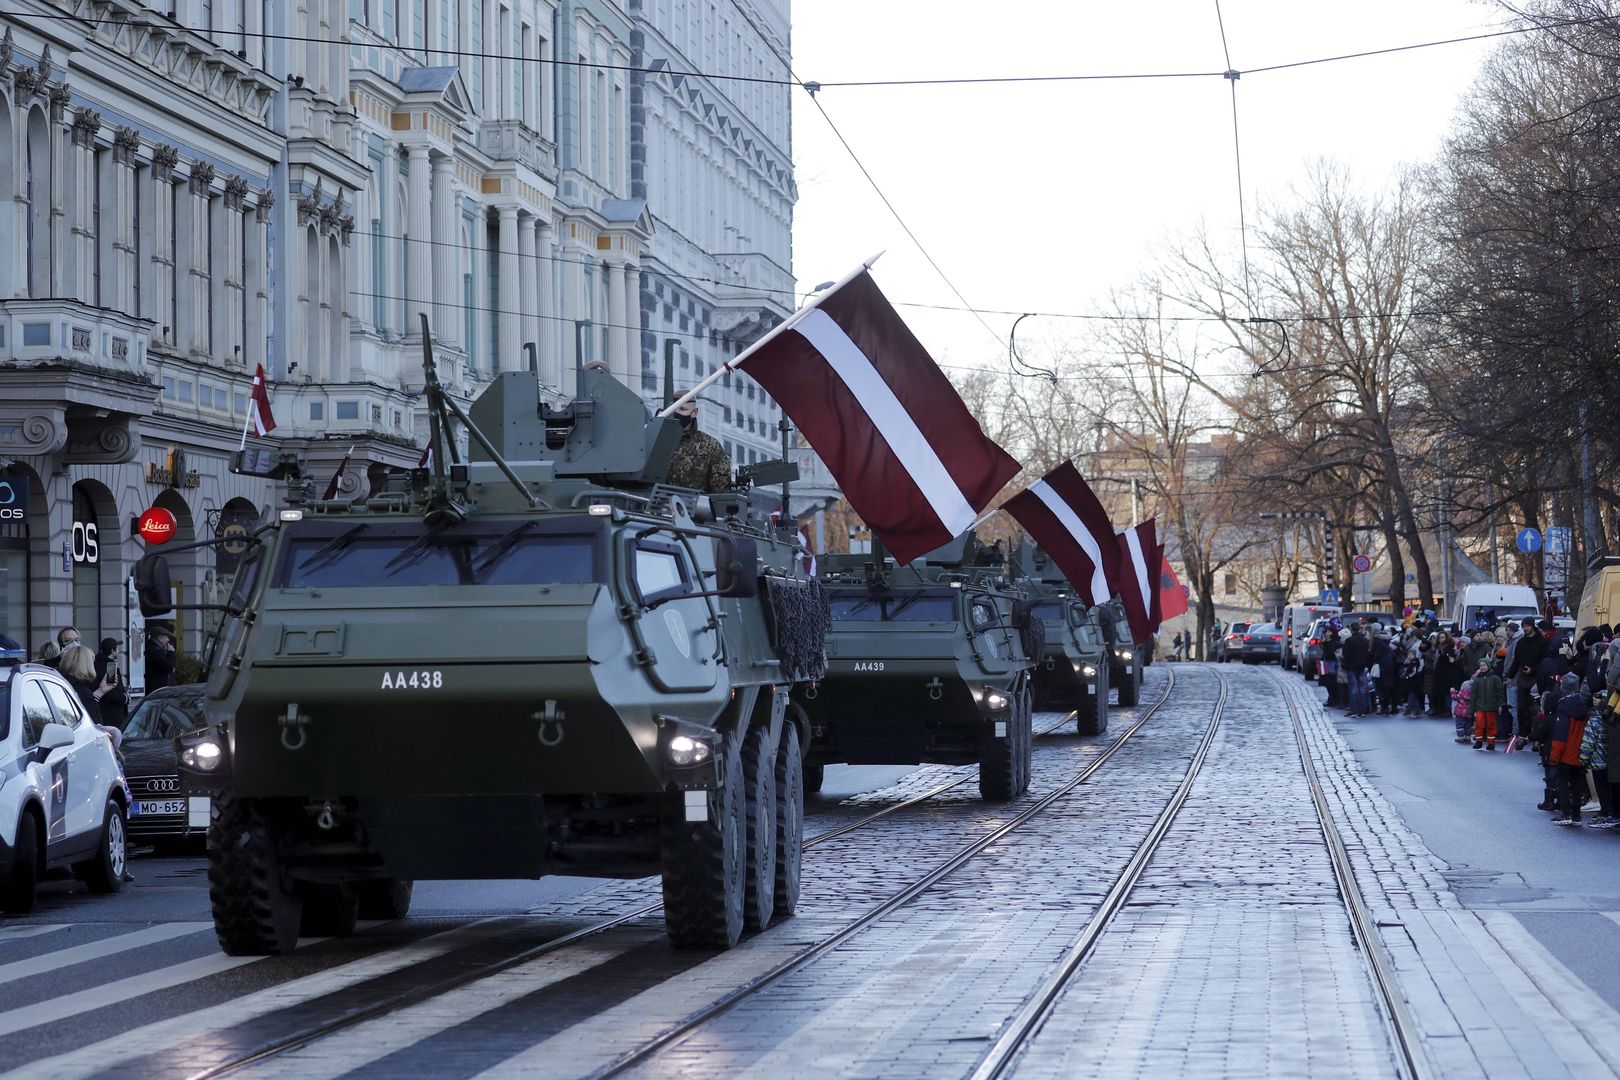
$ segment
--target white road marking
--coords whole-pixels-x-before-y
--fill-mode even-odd
[[[0,927],[0,941],[22,939],[34,937],[68,928],[68,924],[43,924],[41,925],[23,925],[4,927]]]
[[[52,1080],[99,1073],[122,1063],[188,1043],[196,1043],[211,1032],[243,1023],[423,962],[465,946],[468,938],[488,933],[491,924],[508,921],[498,917],[468,924],[319,973],[215,1004],[192,1013],[135,1028],[49,1058],[45,1058],[11,1069],[7,1077]],[[511,933],[508,925],[501,932]]]
[[[178,922],[162,924],[145,929],[59,950],[31,958],[0,965],[0,984],[56,970],[76,964],[98,959],[121,952],[211,929],[212,922]]]
[[[102,1008],[116,1008],[131,999],[184,984],[254,962],[261,958],[212,955],[184,962],[0,1013],[0,1035],[6,1035]]]

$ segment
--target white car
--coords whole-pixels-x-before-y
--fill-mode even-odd
[[[0,860],[0,911],[25,914],[34,908],[37,883],[53,870],[69,869],[95,893],[112,893],[122,888],[126,866],[126,816],[130,795],[109,735],[89,719],[72,688],[55,670],[27,663],[24,651],[0,649]]]

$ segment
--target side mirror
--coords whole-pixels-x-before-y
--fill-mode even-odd
[[[39,739],[38,748],[42,756],[57,748],[71,745],[75,739],[72,729],[63,724],[53,722],[45,725]]]
[[[144,556],[137,562],[134,573],[136,591],[143,616],[154,616],[170,613],[174,608],[170,573],[166,559],[160,554],[152,553]]]
[[[753,539],[744,537],[720,537],[716,543],[716,592],[724,598],[751,598],[758,593],[757,544]]]

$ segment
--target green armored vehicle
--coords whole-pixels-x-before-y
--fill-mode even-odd
[[[822,576],[832,610],[825,679],[796,688],[794,698],[806,714],[813,734],[808,753],[808,788],[819,790],[822,768],[831,763],[892,764],[978,764],[981,794],[987,799],[1008,800],[1028,789],[1032,745],[1032,704],[1029,673],[1039,646],[1039,621],[1028,617],[1026,599],[1009,586],[1005,561],[995,549],[981,549],[967,536],[902,568],[872,556],[825,556]]]
[[[638,395],[604,373],[581,371],[579,399],[557,410],[543,405],[532,373],[502,373],[472,407],[470,420],[440,389],[428,359],[433,468],[414,470],[365,503],[308,502],[262,525],[237,579],[207,690],[208,728],[178,740],[184,784],[214,796],[209,841],[210,896],[218,938],[227,954],[287,953],[300,934],[348,934],[357,919],[403,917],[415,879],[534,879],[546,874],[630,877],[662,874],[666,929],[676,946],[722,948],[796,908],[802,839],[804,722],[789,700],[794,684],[823,675],[826,604],[820,584],[803,576],[792,537],[748,516],[745,494],[700,495],[660,486],[679,433],[674,420],[650,419]],[[143,594],[159,607],[167,569],[150,557],[138,573]],[[457,460],[451,412],[471,437],[469,461]]]
[[[1117,690],[1117,702],[1122,708],[1138,704],[1142,675],[1144,650],[1151,650],[1151,645],[1137,647],[1122,602],[1116,594],[1106,605],[1098,606],[1102,615],[1099,622],[1107,641],[1110,655],[1109,681]]]
[[[1034,704],[1036,709],[1074,711],[1080,734],[1099,734],[1107,731],[1110,658],[1111,651],[1101,625],[1105,617],[1111,619],[1111,611],[1101,606],[1088,612],[1082,600],[1072,595],[1071,586],[1059,568],[1040,550],[1022,546],[1016,555],[1022,585],[1032,594],[1030,613],[1044,623],[1044,645],[1031,675]]]

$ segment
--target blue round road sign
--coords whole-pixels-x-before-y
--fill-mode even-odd
[[[1519,531],[1516,538],[1516,546],[1519,551],[1528,554],[1533,554],[1540,550],[1543,544],[1541,533],[1536,529],[1527,527]]]

